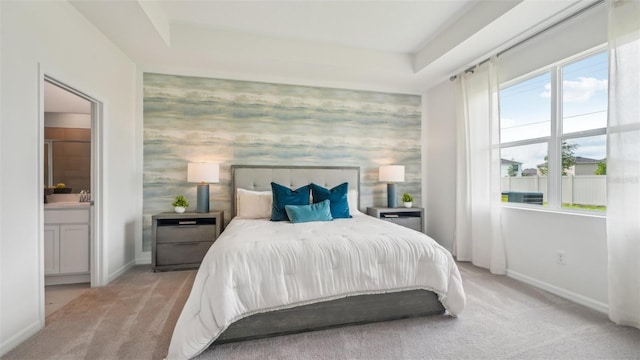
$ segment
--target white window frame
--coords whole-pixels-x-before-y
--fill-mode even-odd
[[[607,43],[598,46],[510,80],[504,82],[499,85],[499,91],[511,86],[550,72],[551,91],[550,96],[550,136],[526,139],[504,143],[500,141],[500,149],[512,147],[542,143],[546,142],[548,146],[547,157],[548,161],[547,188],[547,206],[531,204],[507,202],[501,204],[505,207],[514,207],[557,212],[583,214],[593,216],[606,216],[606,211],[585,210],[562,207],[562,143],[566,140],[607,134],[607,127],[563,134],[562,132],[563,96],[562,87],[563,83],[562,74],[562,67],[595,55],[602,52],[607,51]]]

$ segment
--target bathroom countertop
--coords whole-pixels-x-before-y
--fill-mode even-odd
[[[52,203],[46,203],[44,204],[44,208],[45,210],[56,209],[81,209],[90,207],[91,202],[54,202]]]

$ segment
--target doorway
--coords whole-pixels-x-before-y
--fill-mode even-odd
[[[43,326],[48,315],[57,310],[91,287],[103,285],[100,267],[102,263],[99,214],[100,196],[100,134],[101,103],[89,95],[47,75],[42,75],[41,82],[40,137],[41,141],[40,162],[40,181],[44,182],[40,214],[41,238],[40,242],[41,256],[41,319]]]

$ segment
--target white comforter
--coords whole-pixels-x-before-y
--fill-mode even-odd
[[[291,223],[236,219],[232,221],[207,253],[196,276],[192,290],[174,330],[167,359],[189,359],[201,353],[233,322],[253,314],[353,295],[392,292],[413,289],[424,289],[434,291],[450,314],[455,316],[463,310],[466,300],[459,272],[450,253],[424,234],[365,215],[359,214],[350,219],[337,219],[331,222]]]

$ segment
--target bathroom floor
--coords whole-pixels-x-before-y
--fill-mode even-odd
[[[45,318],[52,314],[74,299],[83,294],[86,290],[90,289],[90,283],[80,283],[76,284],[52,285],[45,287]]]

